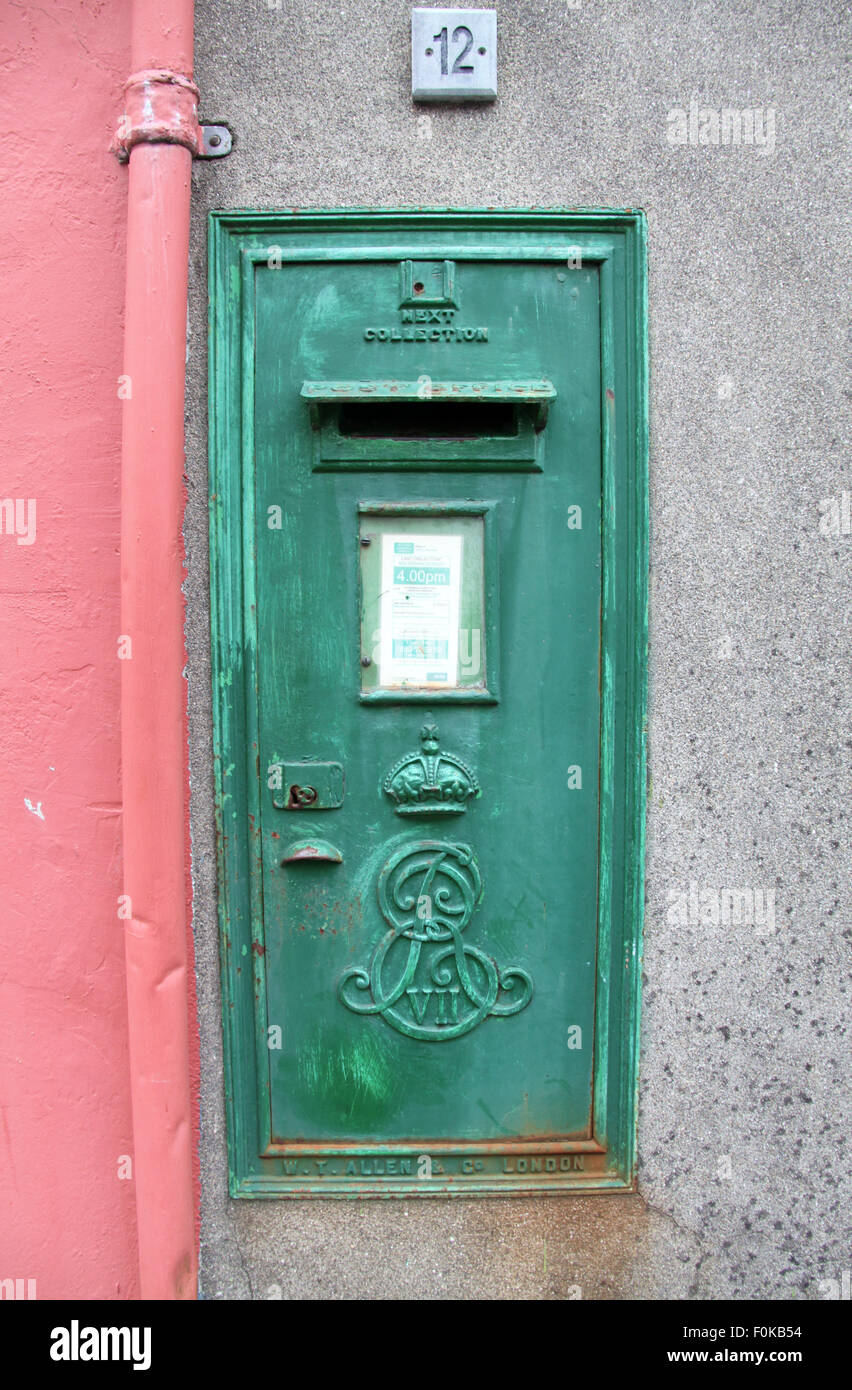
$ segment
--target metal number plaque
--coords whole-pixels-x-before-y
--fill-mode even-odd
[[[415,101],[427,102],[492,101],[497,97],[497,16],[495,10],[477,9],[437,9],[415,8],[412,12],[412,96]]]

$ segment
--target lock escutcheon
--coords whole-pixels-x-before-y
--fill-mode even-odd
[[[342,805],[344,797],[344,768],[339,762],[325,762],[310,760],[270,763],[268,781],[274,806],[279,810],[294,811],[310,811],[336,809]]]

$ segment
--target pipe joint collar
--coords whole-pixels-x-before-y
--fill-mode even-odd
[[[173,71],[148,69],[133,74],[125,84],[125,109],[109,149],[124,163],[128,160],[133,147],[141,142],[182,144],[196,157],[202,150],[203,138],[198,118],[198,87],[184,75]]]

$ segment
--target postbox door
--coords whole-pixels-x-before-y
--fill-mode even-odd
[[[255,818],[247,828],[253,857],[252,952],[258,1107],[253,1141],[271,1191],[440,1190],[472,1180],[483,1190],[536,1175],[554,1182],[607,1170],[607,1139],[594,1106],[601,1051],[598,986],[600,924],[603,382],[600,265],[416,246],[411,253],[255,258],[250,296],[252,457],[243,492],[247,608],[253,633]]]

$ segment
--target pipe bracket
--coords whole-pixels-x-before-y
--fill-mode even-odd
[[[167,143],[184,145],[195,158],[214,158],[230,153],[232,142],[231,132],[226,125],[200,125],[198,117],[198,87],[184,74],[164,69],[146,69],[133,74],[125,84],[125,108],[109,149],[124,163],[128,160],[133,147],[140,143]]]
[[[202,145],[197,157],[210,159],[222,157],[230,153],[232,149],[232,133],[228,126],[223,124],[201,124]]]

